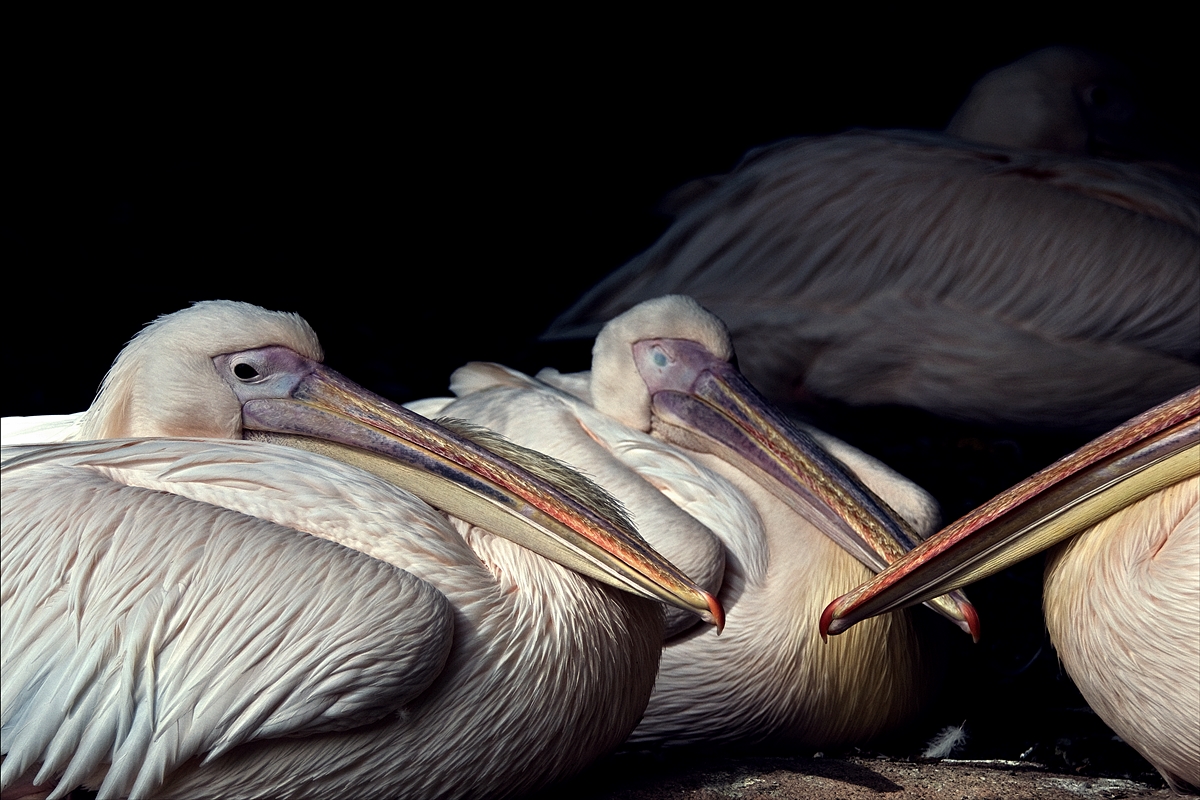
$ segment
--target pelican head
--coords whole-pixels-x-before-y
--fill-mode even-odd
[[[227,354],[273,347],[287,350],[316,364],[325,356],[315,333],[305,320],[295,313],[273,312],[244,302],[209,301],[160,317],[146,326],[123,350],[104,379],[99,392],[82,423],[80,439],[152,437],[242,438],[242,405],[214,360]]]
[[[81,426],[81,438],[172,437],[260,439],[321,452],[381,475],[443,510],[506,537],[569,568],[632,593],[685,608],[720,626],[723,616],[719,604],[643,541],[612,499],[580,475],[545,457],[462,425],[456,430],[433,423],[365,389],[322,364],[323,354],[314,332],[301,317],[229,301],[208,301],[160,318],[146,327],[119,355]]]
[[[593,351],[592,401],[597,409],[631,426],[688,449],[717,454],[755,477],[781,500],[806,517],[843,548],[871,568],[879,571],[919,543],[919,537],[895,512],[842,465],[761,396],[731,363],[733,348],[725,325],[688,296],[669,295],[639,304],[606,325],[597,338]],[[977,633],[977,615],[967,599],[960,594],[932,601],[931,606],[973,636]]]
[[[946,129],[951,134],[968,140],[1010,147],[1040,149],[1083,155],[1118,146],[1127,147],[1132,134],[1137,132],[1135,88],[1132,74],[1120,64],[1101,55],[1073,47],[1057,46],[1044,48],[985,75],[974,86]]]

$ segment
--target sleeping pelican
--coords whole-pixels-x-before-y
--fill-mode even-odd
[[[860,588],[830,604],[822,616],[822,632],[840,633],[858,621],[982,578],[1058,542],[1065,542],[1047,559],[1044,594],[1047,628],[1064,666],[1093,709],[1119,736],[1142,754],[1177,791],[1200,789],[1200,476],[1200,386],[1145,413],[1081,448],[955,522]]]
[[[973,143],[942,133],[856,130],[837,135],[791,139],[752,150],[730,174],[683,187],[673,205],[675,220],[654,245],[603,279],[552,324],[545,339],[592,337],[605,322],[646,299],[669,293],[689,294],[728,323],[744,374],[771,400],[783,406],[821,396],[856,405],[903,403],[949,417],[983,422],[1103,430],[1200,382],[1200,269],[1200,192],[1192,179],[1148,166],[1090,157]],[[953,130],[973,139],[995,139],[972,101]]]
[[[471,797],[516,795],[575,771],[622,740],[638,720],[651,690],[663,629],[659,598],[719,622],[720,606],[643,543],[602,492],[559,465],[474,430],[451,432],[374,396],[323,366],[317,338],[301,318],[235,302],[210,302],[158,319],[125,347],[69,442],[3,449],[3,763],[0,780],[5,795],[57,798],[82,784],[108,797]],[[397,486],[405,485],[466,521],[450,520]]]
[[[673,296],[643,303],[605,326],[595,343],[591,374],[563,375],[548,369],[534,379],[495,364],[471,364],[455,373],[451,389],[460,397],[409,404],[426,415],[442,414],[475,422],[576,466],[618,497],[652,545],[721,599],[729,620],[720,638],[687,627],[686,619],[671,627],[650,706],[630,742],[675,745],[778,737],[822,746],[867,739],[911,716],[928,693],[929,654],[921,649],[911,619],[897,616],[837,647],[822,647],[815,628],[819,612],[834,588],[853,584],[913,543],[913,529],[932,531],[938,514],[931,497],[875,460],[815,430],[810,437],[765,403],[732,366],[729,336],[720,321],[689,298]],[[973,625],[973,609],[959,596],[938,607],[966,629]]]

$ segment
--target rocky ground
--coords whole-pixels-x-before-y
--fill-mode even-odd
[[[1081,798],[1162,798],[1173,796],[1160,782],[1062,772],[1034,762],[994,760],[905,760],[866,755],[845,757],[751,756],[740,758],[692,758],[658,761],[643,758],[613,759],[602,763],[575,781],[545,793],[545,797],[569,797],[581,800],[714,800],[721,798],[801,798],[813,800],[861,800],[867,798],[983,800],[998,799],[1077,800]]]

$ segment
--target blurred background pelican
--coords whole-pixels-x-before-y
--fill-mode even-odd
[[[826,137],[801,137],[751,150],[730,174],[698,181],[677,192],[673,224],[656,243],[589,290],[549,328],[546,337],[593,336],[601,323],[644,300],[670,292],[692,295],[728,323],[746,375],[777,404],[824,397],[857,405],[900,404],[966,420],[1058,428],[1105,429],[1200,382],[1200,184],[1170,164],[1124,163],[1093,154],[1113,152],[1105,143],[1119,140],[1135,158],[1142,138],[1130,92],[1122,92],[1116,66],[1077,50],[1050,47],[984,77],[950,125],[953,134],[853,131]],[[1149,140],[1141,152],[1161,153]]]

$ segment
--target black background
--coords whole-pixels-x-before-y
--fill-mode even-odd
[[[63,413],[85,408],[120,346],[147,321],[201,299],[230,298],[302,313],[321,335],[331,366],[399,401],[443,392],[450,370],[470,359],[498,360],[522,368],[587,366],[587,347],[560,350],[532,344],[535,336],[589,284],[652,243],[668,222],[653,210],[664,193],[694,177],[728,171],[748,148],[794,135],[830,133],[857,126],[940,129],[980,74],[1047,43],[1089,46],[1125,61],[1141,78],[1150,102],[1182,124],[1194,109],[1195,59],[1162,38],[1172,23],[1098,19],[1037,22],[1016,16],[993,23],[860,11],[826,19],[755,17],[697,12],[674,19],[633,17],[566,20],[504,16],[435,21],[306,19],[300,28],[137,19],[127,24],[159,29],[157,36],[112,35],[116,22],[84,40],[51,41],[12,71],[4,215],[0,226],[8,286],[4,317],[6,384],[3,415]]]

